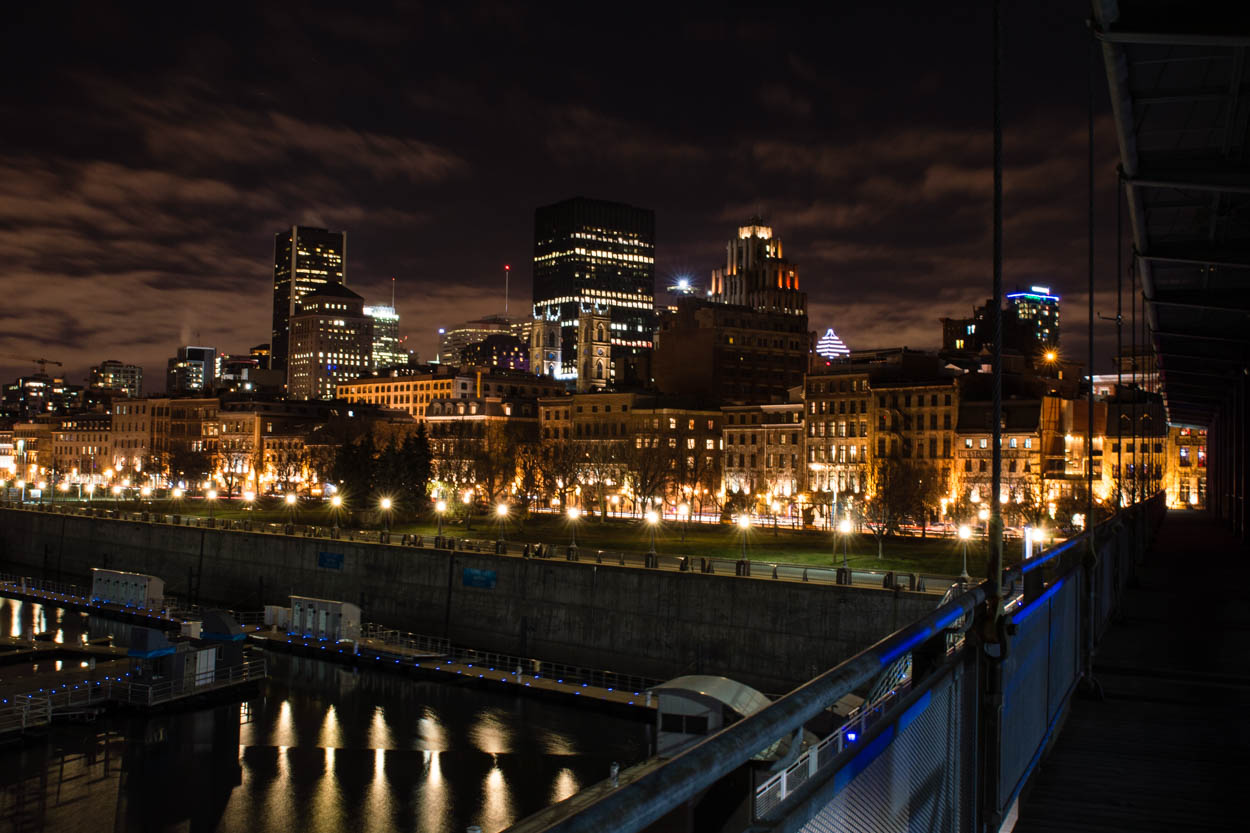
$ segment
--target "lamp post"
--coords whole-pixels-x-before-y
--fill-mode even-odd
[[[208,501],[210,510],[210,526],[213,521],[215,516],[215,505],[218,495],[216,490],[210,488],[206,493],[206,500]]]
[[[659,516],[654,510],[648,510],[645,515],[645,520],[649,527],[650,539],[650,547],[646,561],[646,566],[651,567],[658,566],[658,558],[656,550],[656,527],[659,521]]]
[[[390,497],[382,497],[379,502],[380,508],[383,513],[385,526],[385,530],[389,535],[390,529],[390,515],[393,504]]]
[[[851,523],[849,519],[845,518],[839,522],[838,529],[842,539],[843,548],[843,562],[842,567],[849,570],[848,559],[849,535],[851,531]]]
[[[744,562],[749,561],[747,546],[747,534],[751,526],[751,518],[745,512],[739,515],[737,523],[740,530],[741,548],[741,558]]]
[[[434,508],[436,513],[437,523],[437,530],[436,535],[441,538],[443,531],[443,515],[446,511],[447,505],[445,501],[440,499],[435,504]]]
[[[152,493],[151,487],[145,485],[140,490],[140,496],[142,500],[143,508],[145,512],[149,509],[149,499]]]
[[[496,506],[495,512],[497,520],[497,542],[501,545],[505,544],[505,527],[509,512],[509,506],[505,503],[501,503]]]
[[[289,492],[284,495],[284,500],[289,512],[289,523],[294,524],[297,518],[298,504],[298,495],[294,492]]]
[[[571,507],[566,511],[570,522],[571,536],[571,549],[576,550],[577,546],[576,535],[576,523],[580,516],[581,510],[577,507]]]
[[[681,539],[683,543],[685,542],[690,515],[690,507],[687,503],[678,504],[677,511],[678,516],[682,523],[682,535]]]
[[[118,484],[114,484],[111,489],[115,502],[115,510],[120,511],[120,496],[123,488]]]
[[[773,534],[776,538],[778,534],[778,514],[781,508],[780,503],[776,501],[773,501],[770,506],[772,514],[773,528]]]
[[[959,526],[958,535],[961,542],[963,565],[961,576],[961,580],[966,584],[969,580],[969,576],[967,566],[967,557],[968,541],[971,536],[971,530],[968,525],[964,524]]]
[[[462,496],[465,507],[465,527],[467,533],[471,528],[472,502],[474,494],[473,490],[465,490]]]

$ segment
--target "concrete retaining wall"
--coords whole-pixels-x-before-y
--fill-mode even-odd
[[[688,673],[724,674],[773,693],[787,690],[934,608],[936,598],[920,594],[579,563],[171,526],[0,508],[0,560],[5,570],[86,585],[90,567],[132,570],[164,577],[169,594],[245,609],[284,602],[290,593],[359,603],[363,619],[419,633],[448,636],[453,642],[481,649],[662,678]]]

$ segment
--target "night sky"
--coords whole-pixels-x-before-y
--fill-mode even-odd
[[[991,86],[989,2],[964,11],[925,1],[888,10],[825,2],[819,9],[711,9],[684,14],[676,5],[586,4],[527,10],[511,5],[344,3],[265,8],[219,4],[166,4],[148,12],[89,4],[29,4],[7,11],[0,99],[0,255],[5,299],[0,309],[0,379],[34,371],[24,356],[63,360],[70,381],[82,381],[87,366],[109,357],[144,365],[148,392],[162,389],[164,362],[184,342],[236,353],[270,339],[273,233],[296,222],[348,230],[348,284],[368,300],[385,300],[396,277],[402,330],[424,359],[434,354],[437,327],[503,309],[503,264],[513,264],[512,312],[528,309],[534,207],[576,195],[623,201],[656,210],[658,288],[683,272],[700,281],[723,261],[725,241],[750,214],[764,213],[799,268],[816,332],[833,325],[851,347],[938,347],[941,315],[961,316],[990,295]],[[1091,62],[1085,3],[1007,4],[1005,52],[1006,194],[1005,287],[1045,283],[1063,297],[1064,355],[1084,356],[1086,257],[1086,78]],[[1098,206],[1099,312],[1114,314],[1115,146],[1101,65],[1096,76]],[[1099,369],[1109,366],[1114,327],[1099,323]]]

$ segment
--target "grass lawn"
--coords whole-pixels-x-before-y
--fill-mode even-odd
[[[877,539],[868,531],[851,534],[847,543],[848,563],[854,568],[958,575],[962,568],[960,542],[952,538],[891,536],[884,539],[884,558],[877,559]],[[752,560],[821,566],[840,566],[842,555],[841,539],[834,554],[834,535],[826,531],[773,528],[765,524],[747,531],[747,553]],[[680,523],[668,521],[656,527],[656,550],[662,554],[701,557],[736,558],[741,555],[742,533],[735,525],[689,523],[684,532]],[[638,519],[609,519],[603,523],[596,517],[576,521],[576,536],[579,547],[609,551],[647,552],[649,545],[649,528]],[[278,501],[263,500],[250,510],[240,501],[219,501],[212,511],[216,518],[281,523],[292,520],[300,524],[331,524],[330,510],[315,503],[293,513]],[[511,542],[541,543],[562,546],[572,541],[572,522],[564,516],[537,514],[523,521],[512,516],[502,523],[504,537]],[[470,530],[466,530],[461,517],[444,525],[446,535],[490,540],[498,536],[501,524],[492,516],[474,516]],[[152,511],[208,516],[208,505],[198,501],[153,501]],[[986,553],[983,540],[973,539],[968,546],[968,570],[973,577],[986,575]],[[434,536],[437,525],[432,521],[393,523],[393,532]],[[1020,561],[1020,541],[1007,540],[1006,563]],[[133,510],[140,508],[131,501],[122,506]],[[97,504],[108,507],[110,501],[100,500]]]

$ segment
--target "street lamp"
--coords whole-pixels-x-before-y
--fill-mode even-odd
[[[21,493],[20,500],[23,504],[25,501],[25,495],[26,481],[23,479],[18,479],[15,485],[19,489]]]
[[[657,559],[656,544],[656,527],[659,521],[659,516],[654,510],[648,510],[645,514],[645,520],[648,525],[650,536],[650,547],[647,558],[648,566],[655,564]]]
[[[509,511],[509,506],[505,503],[501,503],[496,505],[495,512],[497,519],[497,524],[498,542],[502,544],[505,540],[505,526]]]
[[[968,541],[971,536],[971,530],[969,526],[965,524],[959,526],[958,535],[961,541],[963,561],[963,567],[961,575],[961,580],[965,583],[969,581],[969,576],[967,568],[967,557]]]
[[[571,548],[575,550],[577,546],[576,537],[576,523],[581,514],[581,510],[577,507],[570,507],[567,511],[567,515],[569,519],[572,538],[571,539]]]
[[[851,523],[849,519],[844,518],[839,523],[838,530],[842,537],[843,549],[843,568],[848,569],[848,557],[849,535],[851,531]]]
[[[688,504],[683,503],[678,505],[677,510],[678,517],[682,522],[682,542],[684,543],[686,539],[686,534],[690,516],[690,508]]]
[[[152,492],[151,487],[145,485],[140,490],[140,495],[143,501],[145,512],[148,508],[147,504]]]
[[[465,528],[467,532],[471,527],[472,501],[475,493],[470,489],[463,492],[463,501],[465,505]]]
[[[115,510],[119,510],[120,508],[119,502],[122,488],[119,484],[113,485],[111,490],[115,500]]]
[[[393,505],[390,497],[382,497],[379,504],[381,509],[384,514],[385,529],[388,534],[390,530],[390,513]]]
[[[740,530],[741,540],[741,557],[743,561],[748,561],[747,544],[747,534],[751,526],[751,517],[744,512],[738,516],[737,524]]]
[[[778,536],[778,520],[777,516],[780,511],[781,507],[779,502],[773,501],[770,506],[772,512],[773,528],[774,537]]]
[[[437,536],[441,538],[443,530],[443,516],[447,508],[447,505],[445,501],[440,499],[436,502],[434,507],[437,519]]]
[[[206,499],[209,503],[210,513],[210,523],[215,518],[215,505],[218,495],[216,490],[210,488],[206,493]]]

